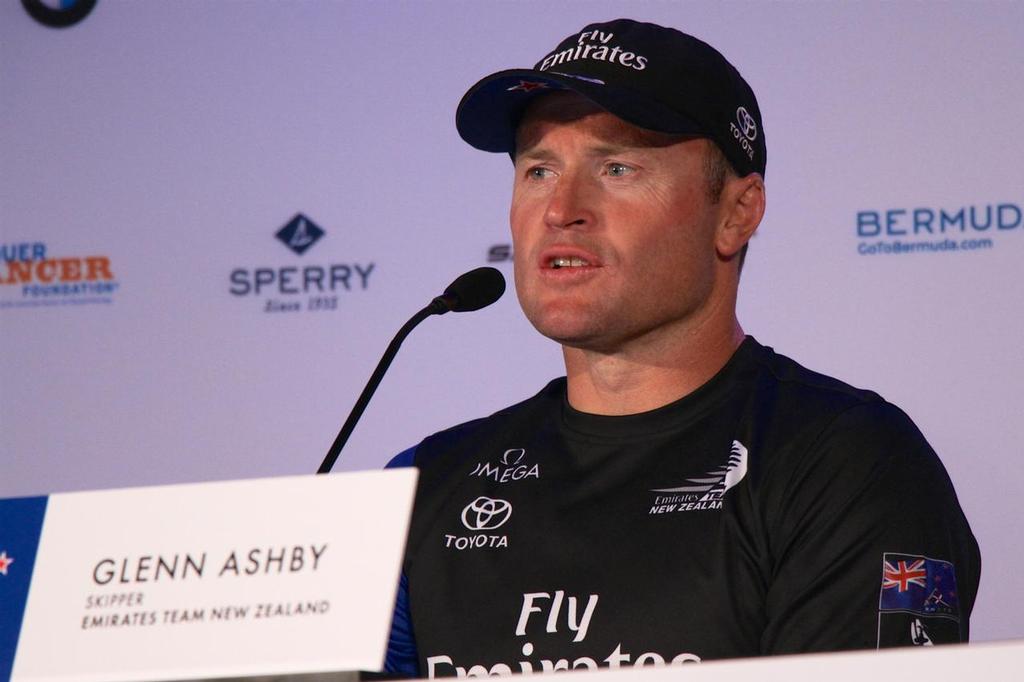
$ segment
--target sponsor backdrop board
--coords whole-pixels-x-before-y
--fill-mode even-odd
[[[459,2],[166,3],[101,0],[75,24],[57,8],[41,23],[16,2],[0,3],[0,367],[1,496],[313,472],[397,327],[463,271],[489,263],[510,274],[507,208],[511,178],[508,158],[474,151],[460,141],[452,125],[455,105],[468,86],[492,70],[533,63],[584,23],[625,15],[680,27],[717,45],[737,64],[759,94],[768,149],[768,213],[751,247],[741,286],[740,316],[747,332],[804,364],[883,394],[911,414],[946,463],[982,547],[985,568],[971,632],[977,641],[1024,635],[1013,606],[1024,594],[1015,575],[1024,555],[1016,539],[1024,425],[1015,406],[1024,377],[1021,256],[1024,251],[1024,193],[1013,114],[1024,106],[1022,3]],[[339,469],[375,469],[426,434],[529,396],[562,370],[557,348],[531,331],[511,294],[484,311],[428,319],[408,340],[339,462]]]
[[[148,487],[0,500],[0,546],[11,547],[1,553],[0,679],[78,681],[206,678],[354,670],[379,670],[383,662],[416,478],[414,469]],[[368,508],[373,508],[372,523],[365,523]]]

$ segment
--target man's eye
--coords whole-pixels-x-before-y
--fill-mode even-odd
[[[620,163],[610,163],[607,167],[608,174],[613,177],[621,177],[633,172],[634,169],[630,166]]]
[[[543,179],[549,177],[551,173],[549,169],[541,167],[534,167],[527,170],[527,176],[532,179]]]

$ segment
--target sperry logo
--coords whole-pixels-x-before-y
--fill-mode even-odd
[[[325,235],[325,231],[304,215],[299,213],[276,233],[276,237],[297,255],[301,255]]]
[[[657,493],[648,514],[657,514],[722,509],[722,499],[726,492],[737,485],[746,476],[748,453],[747,448],[737,440],[733,440],[728,460],[720,467],[699,476],[687,478],[684,485],[672,487],[653,489],[649,492]]]

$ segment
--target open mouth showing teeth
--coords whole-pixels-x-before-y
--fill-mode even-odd
[[[550,266],[553,269],[559,269],[565,267],[582,267],[590,265],[587,261],[577,257],[567,258],[569,257],[556,257],[551,259]]]

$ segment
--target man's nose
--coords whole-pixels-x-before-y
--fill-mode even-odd
[[[594,220],[593,208],[594,194],[589,178],[578,172],[563,172],[550,195],[544,216],[546,225],[556,229],[584,228],[590,226]]]

